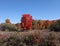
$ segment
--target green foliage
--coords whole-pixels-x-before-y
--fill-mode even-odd
[[[3,31],[8,31],[6,30],[11,31],[17,31],[17,29],[15,25],[14,24],[4,23],[2,25],[1,23],[1,28],[0,29]]]
[[[50,30],[59,31],[60,31],[60,20],[57,20],[57,21],[51,24],[50,26]]]
[[[37,21],[33,20],[32,21],[32,29],[37,29]]]

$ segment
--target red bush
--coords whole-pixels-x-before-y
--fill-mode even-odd
[[[21,27],[26,30],[28,30],[32,28],[32,16],[29,15],[31,14],[23,14],[21,20]]]

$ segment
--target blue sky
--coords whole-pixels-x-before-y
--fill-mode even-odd
[[[0,0],[0,23],[6,22],[5,21],[8,17],[10,19],[12,23],[19,23],[21,19],[23,13],[24,14],[31,14],[33,17],[33,19],[38,20],[38,19],[47,20],[48,19],[49,20],[60,19],[60,0]]]

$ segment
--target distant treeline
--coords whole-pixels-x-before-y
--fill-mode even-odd
[[[47,20],[35,20],[31,18],[33,17],[29,15],[31,14],[23,14],[22,18],[21,19],[21,23],[11,24],[13,23],[9,20],[11,19],[7,19],[6,18],[5,23],[1,23],[0,26],[0,31],[18,31],[31,30],[35,30],[35,29],[39,30],[48,29],[52,31],[60,31],[60,19],[56,20],[51,20],[53,21]]]

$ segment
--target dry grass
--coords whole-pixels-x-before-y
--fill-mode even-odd
[[[41,31],[37,30],[39,31],[35,30],[37,31],[33,31],[23,32],[0,32],[0,46],[60,46],[60,32],[45,32]]]

